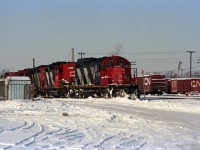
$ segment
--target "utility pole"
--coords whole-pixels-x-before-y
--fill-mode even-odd
[[[180,73],[182,63],[183,62],[179,61],[178,66],[178,79],[180,77],[179,73]]]
[[[33,58],[33,70],[35,67],[35,58]]]
[[[83,57],[82,56],[86,54],[82,52],[77,53],[81,56],[81,60]]]
[[[74,48],[72,48],[72,62],[74,62]]]
[[[144,74],[144,70],[142,70],[142,74],[143,82],[143,86],[144,98],[145,100],[145,81]]]
[[[192,76],[192,53],[195,53],[195,51],[185,51],[189,53],[190,53],[190,79]]]

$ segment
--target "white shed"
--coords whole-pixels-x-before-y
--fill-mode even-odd
[[[29,77],[17,76],[9,76],[11,77],[7,77],[3,79],[0,79],[0,99],[8,100],[17,99],[27,99],[27,97],[31,97],[26,95],[31,93],[30,92],[26,92],[27,90],[27,86],[28,88],[31,84],[31,81]]]

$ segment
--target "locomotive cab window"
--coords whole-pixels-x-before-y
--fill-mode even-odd
[[[101,67],[104,71],[106,68],[106,64],[107,63],[103,62]]]
[[[63,67],[61,67],[60,66],[59,71],[60,74],[63,73]]]
[[[110,59],[108,61],[108,67],[113,67],[114,65],[114,60]]]
[[[123,66],[123,59],[119,59],[118,62],[118,66]]]
[[[132,67],[131,66],[131,65],[128,61],[126,64],[127,69],[128,68]]]

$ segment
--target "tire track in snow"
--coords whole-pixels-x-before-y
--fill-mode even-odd
[[[21,140],[21,141],[16,143],[16,145],[20,145],[27,146],[31,145],[34,141],[35,143],[35,137],[39,135],[44,132],[44,127],[43,126],[39,124],[36,124],[32,127],[36,127],[39,128],[39,131],[30,136],[25,139]]]
[[[3,149],[11,149],[13,147],[23,147],[30,146],[28,145],[34,141],[34,137],[41,133],[42,131],[43,133],[43,129],[41,125],[40,127],[38,124],[39,129],[40,128],[39,132],[35,133],[33,134],[35,135],[28,136],[28,137],[23,139],[20,141],[6,147]],[[36,126],[35,124],[34,126],[30,127],[32,128]],[[22,126],[20,129],[21,130],[23,130]],[[29,127],[28,129],[30,129]]]
[[[5,130],[5,128],[2,130],[0,132],[1,133],[9,131],[13,131],[20,130],[27,125],[27,122],[23,121],[19,121],[22,122],[22,125],[20,125],[16,127],[10,128],[6,128]]]
[[[104,144],[113,138],[115,136],[106,136],[99,144],[95,145],[96,148],[100,148],[104,146]]]
[[[136,138],[138,139],[134,139],[121,144],[119,145],[122,146],[124,147],[122,148],[132,148],[136,150],[138,150],[144,147],[147,143],[147,141],[146,141],[142,138]]]
[[[49,127],[45,125],[41,125],[42,129],[41,131],[31,137],[29,137],[29,140],[27,139],[28,140],[25,146],[29,146],[34,145],[37,147],[38,144],[36,143],[43,143],[45,144],[41,147],[47,147],[50,145],[46,142],[44,141],[48,140],[51,136],[54,136],[54,134],[59,132],[63,129],[57,128],[49,128]]]

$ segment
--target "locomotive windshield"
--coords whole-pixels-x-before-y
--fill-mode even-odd
[[[114,60],[110,59],[108,61],[108,67],[113,67],[114,65]]]
[[[123,66],[123,59],[119,59],[118,62],[118,66]]]

